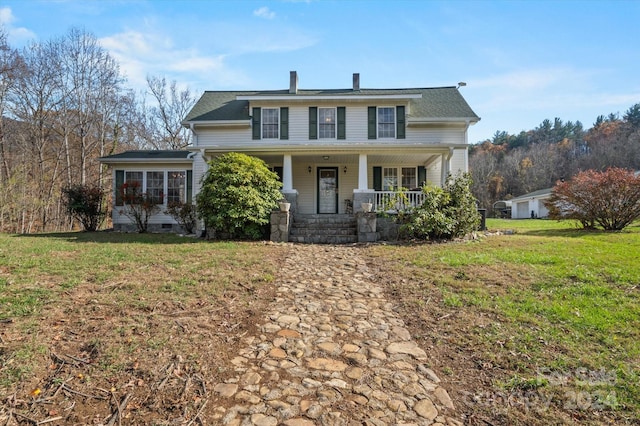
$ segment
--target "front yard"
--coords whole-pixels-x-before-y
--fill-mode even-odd
[[[216,408],[206,405],[212,385],[232,374],[229,360],[237,354],[241,337],[254,332],[265,307],[271,302],[281,247],[259,243],[213,243],[170,235],[102,233],[70,233],[24,236],[0,235],[0,423],[4,425],[27,424],[118,424],[186,424],[200,413],[204,418]]]
[[[434,358],[434,366],[455,389],[453,399],[459,401],[471,424],[637,424],[640,420],[640,229],[637,225],[619,233],[577,231],[571,224],[537,220],[512,221],[488,220],[488,229],[508,231],[510,235],[494,235],[473,242],[403,246],[375,246],[370,251],[374,265],[383,265],[379,280],[386,282],[388,293],[399,305],[415,336]]]
[[[75,424],[104,423],[187,424],[216,410],[206,404],[212,385],[232,375],[230,360],[237,354],[242,337],[253,334],[273,296],[280,263],[289,246],[265,243],[219,243],[167,235],[119,234],[102,232],[22,236],[0,235],[0,424]],[[419,344],[426,350],[438,375],[442,377],[458,409],[471,425],[637,424],[640,419],[640,229],[637,225],[621,233],[582,232],[565,223],[538,220],[512,221],[488,220],[490,230],[511,230],[510,235],[493,235],[474,241],[445,244],[373,245],[360,247]]]

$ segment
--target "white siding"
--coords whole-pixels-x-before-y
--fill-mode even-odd
[[[432,185],[436,185],[441,186],[441,161],[434,161],[427,169],[427,183]]]
[[[467,167],[466,156],[465,154],[466,150],[460,149],[455,149],[453,155],[451,159],[451,167],[450,171],[452,176],[456,176],[459,172],[467,172]]]
[[[194,203],[195,201],[195,196],[200,192],[201,186],[201,181],[208,168],[206,161],[200,153],[199,153],[194,156],[193,167],[193,191]]]
[[[227,146],[234,149],[252,149],[264,147],[271,145],[297,145],[312,146],[360,144],[364,143],[383,146],[414,144],[422,144],[440,146],[451,144],[466,144],[464,128],[447,126],[439,127],[431,126],[419,127],[411,126],[406,128],[406,139],[368,139],[368,104],[343,103],[335,104],[319,103],[289,106],[289,140],[271,139],[253,140],[251,128],[216,127],[202,128],[197,129],[198,135],[197,139],[199,147],[210,147],[223,148]],[[346,140],[328,139],[309,140],[309,106],[326,107],[346,106]],[[251,105],[255,106],[268,107],[264,105]]]

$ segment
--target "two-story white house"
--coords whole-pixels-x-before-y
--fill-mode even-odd
[[[480,120],[455,87],[383,89],[360,88],[360,74],[353,74],[352,87],[347,89],[312,90],[298,88],[298,73],[291,71],[289,89],[259,91],[206,91],[182,122],[193,131],[193,143],[179,160],[191,162],[189,194],[197,194],[209,159],[227,152],[242,152],[262,159],[281,176],[283,196],[290,201],[292,211],[299,215],[346,214],[359,211],[362,202],[372,202],[375,210],[381,208],[385,197],[404,187],[414,203],[419,203],[419,189],[425,182],[440,185],[449,174],[468,170],[468,150],[467,129]],[[101,160],[114,168],[114,182],[126,181],[127,172],[156,170],[139,151],[139,163],[129,156],[126,163],[119,162],[117,156],[105,157]],[[114,226],[124,221],[114,208]],[[168,221],[167,217],[158,217],[158,221]]]

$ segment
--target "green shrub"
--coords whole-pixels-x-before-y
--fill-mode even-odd
[[[104,204],[104,199],[105,193],[99,186],[83,185],[76,185],[63,189],[64,200],[68,213],[82,224],[84,230],[90,232],[96,231],[102,223],[107,214],[106,208]]]
[[[279,190],[281,186],[276,173],[270,171],[265,163],[261,159],[238,153],[227,153],[210,161],[208,170],[202,181],[202,187],[197,196],[197,210],[199,215],[204,221],[208,232],[212,232],[216,238],[241,238],[258,239],[263,236],[263,227],[269,223],[271,212],[277,205],[282,196]]]
[[[478,229],[481,218],[477,210],[476,200],[471,191],[471,177],[467,172],[454,177],[449,177],[442,188],[431,185],[425,185],[422,190],[425,195],[424,203],[412,210],[404,219],[403,231],[408,237],[431,240],[446,240],[461,237]]]

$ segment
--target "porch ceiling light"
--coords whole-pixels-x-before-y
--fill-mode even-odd
[[[323,156],[323,160],[329,160],[329,156]]]

